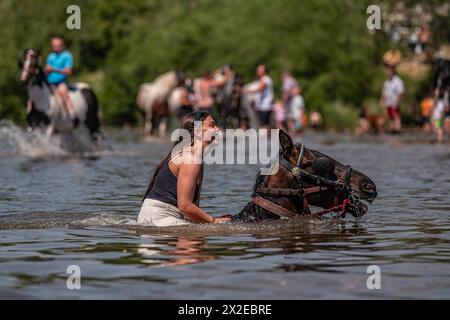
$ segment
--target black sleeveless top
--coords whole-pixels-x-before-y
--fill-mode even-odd
[[[146,198],[151,199],[158,200],[172,205],[177,206],[177,178],[170,169],[169,164],[169,160],[166,160],[155,178],[153,186],[149,193],[147,194]],[[200,185],[198,182],[196,185],[193,202],[197,205],[199,204],[200,189]]]

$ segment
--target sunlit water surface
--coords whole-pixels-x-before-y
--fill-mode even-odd
[[[0,131],[0,298],[44,298],[85,299],[120,298],[229,299],[284,299],[317,298],[355,299],[368,298],[450,298],[450,151],[448,145],[406,142],[396,137],[374,137],[356,138],[338,134],[307,133],[303,140],[308,147],[317,149],[366,173],[376,182],[379,195],[366,216],[358,220],[350,216],[341,221],[305,220],[248,225],[242,224],[208,225],[161,229],[136,226],[136,219],[142,196],[156,163],[168,152],[170,145],[167,141],[142,139],[137,133],[125,130],[106,130],[106,149],[99,154],[91,152],[73,155],[43,137],[28,133],[11,124],[2,123]],[[215,215],[237,212],[249,201],[257,170],[253,165],[209,165],[206,169],[201,206]],[[377,264],[381,271],[381,290],[369,290],[367,286],[367,267]],[[81,271],[81,290],[69,290],[66,285],[69,265],[78,265]]]

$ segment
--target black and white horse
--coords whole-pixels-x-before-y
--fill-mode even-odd
[[[435,94],[436,102],[439,95],[441,94],[448,99],[450,99],[450,46],[442,46],[439,51],[435,55],[435,62],[436,66],[433,78],[433,87]]]
[[[136,103],[139,108],[142,112],[144,117],[144,134],[151,134],[156,132],[160,135],[164,137],[166,129],[166,118],[172,111],[175,115],[180,106],[177,100],[176,89],[184,85],[185,79],[184,73],[180,70],[174,70],[163,74],[158,77],[152,82],[147,82],[140,85],[138,91]]]
[[[31,107],[28,108],[27,120],[30,127],[34,128],[39,127],[46,127],[48,134],[71,132],[74,128],[74,124],[64,106],[61,98],[53,93],[53,89],[46,80],[46,76],[39,62],[39,51],[32,49],[27,49],[19,61],[19,67],[21,71],[20,79],[27,87],[29,99],[31,100]],[[75,113],[81,124],[85,125],[88,129],[92,139],[97,140],[100,136],[99,105],[96,97],[94,93],[86,83],[77,83],[70,86],[70,90],[69,95],[73,105]]]

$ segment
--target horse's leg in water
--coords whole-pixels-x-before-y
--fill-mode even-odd
[[[165,118],[159,115],[153,115],[152,118],[152,127],[151,134],[156,135],[160,137],[164,137],[165,135],[167,126]]]
[[[150,111],[145,113],[144,124],[144,135],[150,135],[152,131],[152,120],[153,122],[152,115],[152,111]]]
[[[153,115],[152,116],[152,127],[154,131],[158,131],[156,133],[161,137],[165,135],[166,128],[165,117],[167,114],[167,110],[168,108],[167,103],[162,102],[164,103],[159,103],[155,104],[152,110]]]
[[[46,132],[47,135],[50,136],[54,134],[55,132],[55,125],[56,119],[59,115],[58,116],[58,111],[61,111],[58,109],[58,105],[54,105],[52,109],[51,114],[49,117],[49,123]],[[55,103],[58,103],[56,97],[55,98]]]
[[[167,121],[166,117],[165,117],[160,120],[159,128],[159,132],[158,132],[160,137],[164,137],[166,133],[167,127]]]
[[[46,135],[49,136],[53,135],[54,131],[54,127],[53,124],[52,124],[48,126],[46,131]]]
[[[100,141],[97,139],[101,138],[100,128],[99,111],[98,101],[97,98],[92,90],[87,88],[81,89],[81,93],[87,104],[87,108],[86,119],[84,123],[87,127],[89,129],[90,135],[93,140]]]
[[[29,127],[34,128],[38,127],[42,125],[47,127],[50,123],[49,117],[43,112],[37,110],[33,102],[31,102],[31,106],[29,106],[29,110],[27,110],[27,122],[29,126]]]

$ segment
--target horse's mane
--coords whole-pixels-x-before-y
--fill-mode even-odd
[[[39,73],[35,74],[34,79],[35,83],[41,88],[42,88],[44,84],[48,86],[49,86],[47,79],[44,72],[42,68],[38,63],[37,66],[38,72]]]
[[[177,82],[176,71],[169,71],[157,77],[152,83],[154,85],[160,85],[164,83],[171,85],[172,85],[174,81]]]
[[[253,192],[256,192],[257,188],[261,185],[264,179],[264,176],[261,175],[260,170],[259,168],[258,171],[256,175],[256,180],[253,188]]]

